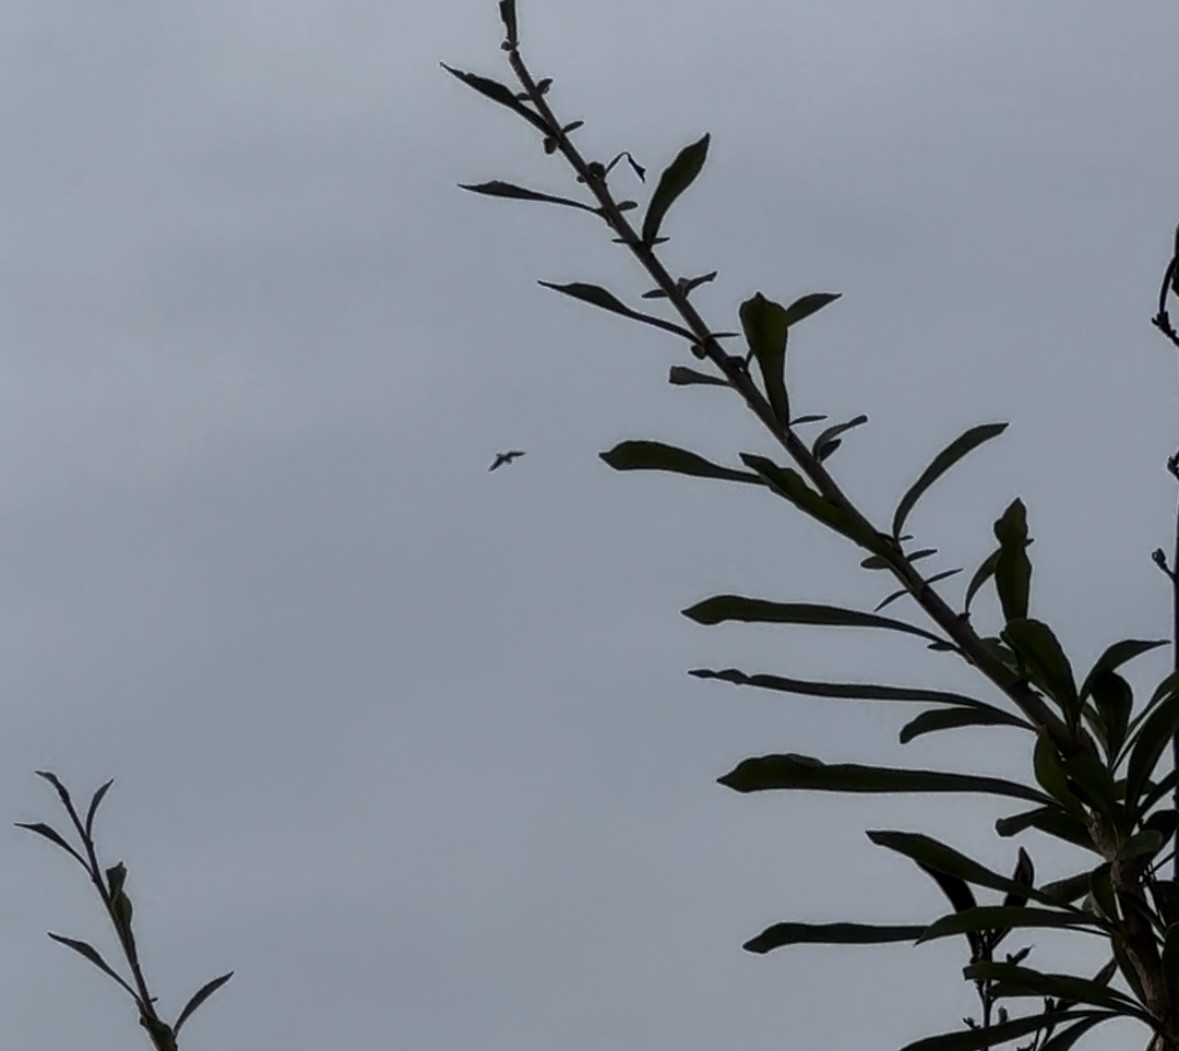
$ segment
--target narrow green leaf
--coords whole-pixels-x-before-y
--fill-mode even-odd
[[[927,489],[951,467],[978,446],[1002,433],[1007,427],[1007,423],[982,425],[969,429],[943,449],[934,459],[917,480],[902,497],[894,514],[892,532],[894,537],[899,537],[910,512]]]
[[[1050,906],[1059,904],[1036,889],[1027,887],[986,867],[931,837],[922,834],[883,830],[874,830],[867,833],[869,839],[875,844],[897,852],[921,865],[962,879],[971,884],[1005,892],[1027,893],[1029,898]]]
[[[1111,763],[1119,756],[1126,737],[1133,706],[1133,692],[1128,682],[1116,672],[1108,669],[1100,669],[1089,673],[1082,693],[1091,696],[1099,719],[1098,735],[1104,744],[1107,756]]]
[[[700,624],[711,625],[729,621],[851,627],[882,628],[916,636],[936,642],[942,641],[935,635],[908,623],[877,615],[830,605],[806,603],[781,603],[732,595],[719,595],[705,600],[680,612],[690,619]]]
[[[903,744],[925,734],[969,726],[989,726],[1008,725],[1034,731],[1034,727],[1021,717],[996,708],[984,710],[959,707],[932,709],[922,713],[906,724],[900,731],[899,740]]]
[[[1118,860],[1126,860],[1142,856],[1152,856],[1158,853],[1169,841],[1169,837],[1165,837],[1161,832],[1151,829],[1146,829],[1131,836],[1121,844],[1118,850]]]
[[[1133,1000],[1095,981],[1070,975],[1042,972],[1021,966],[992,961],[979,961],[964,968],[964,976],[971,980],[987,980],[1000,983],[995,993],[1000,996],[1018,996],[1049,997],[1090,1004],[1148,1021],[1146,1014]]]
[[[562,285],[538,280],[538,284],[607,310],[669,332],[692,341],[696,338],[691,332],[684,328],[654,316],[635,311],[627,307],[607,290],[594,284],[575,282]]]
[[[1078,694],[1072,668],[1057,638],[1048,625],[1038,620],[1019,617],[1008,621],[1001,636],[1023,661],[1034,683],[1059,704],[1067,716],[1075,723],[1080,711]]]
[[[523,104],[506,86],[492,79],[460,70],[449,66],[444,63],[439,63],[445,70],[475,90],[492,100],[512,110],[525,119],[544,134],[551,135],[552,130],[543,118]]]
[[[1094,1015],[1062,1030],[1040,1046],[1039,1051],[1071,1051],[1079,1038],[1099,1024],[1110,1019],[1117,1017],[1115,1012]]]
[[[788,397],[785,379],[787,332],[786,312],[780,304],[768,299],[760,291],[740,305],[739,314],[743,330],[752,355],[757,361],[762,374],[768,400],[779,423],[786,427],[789,417]]]
[[[1135,732],[1129,758],[1125,796],[1127,808],[1133,811],[1160,759],[1179,729],[1179,691],[1171,694],[1157,706]]]
[[[1040,889],[1042,893],[1060,905],[1068,905],[1088,894],[1090,884],[1091,872],[1088,870],[1073,876],[1044,885]]]
[[[809,756],[794,754],[757,756],[744,760],[729,773],[718,779],[719,783],[741,793],[771,790],[801,790],[880,794],[907,793],[976,793],[1041,802],[1044,797],[1034,789],[1005,779],[948,772],[845,764],[828,764]]]
[[[1095,1018],[1103,1020],[1112,1015],[1080,1010],[1074,1011],[1046,1013],[1021,1018],[1001,1024],[947,1033],[921,1039],[905,1046],[901,1051],[987,1051],[995,1046],[1044,1028],[1048,1025],[1070,1020]]]
[[[91,836],[94,822],[97,810],[103,799],[115,781],[111,778],[98,788],[91,799],[86,816],[84,826],[85,832],[87,837]]]
[[[1169,644],[1167,640],[1144,640],[1128,639],[1110,645],[1097,660],[1083,682],[1080,693],[1082,697],[1088,697],[1093,689],[1095,679],[1103,673],[1116,671],[1120,666],[1149,651]]]
[[[617,471],[638,470],[659,470],[681,474],[763,485],[762,480],[755,474],[722,467],[686,450],[655,441],[625,441],[606,452],[599,454],[601,459]]]
[[[72,816],[75,813],[70,794],[64,785],[54,773],[47,771],[35,771],[36,775],[50,783],[55,789],[63,805]]]
[[[1086,819],[1083,806],[1073,790],[1058,752],[1045,728],[1040,728],[1033,754],[1033,769],[1036,780],[1045,791],[1072,815],[1080,820]]]
[[[1020,814],[996,820],[996,831],[1000,836],[1009,837],[1029,828],[1035,829],[1053,837],[1089,850],[1096,851],[1083,819],[1071,815],[1058,804],[1037,808]]]
[[[87,867],[86,861],[82,857],[53,827],[43,822],[33,823],[26,823],[16,822],[16,827],[23,828],[43,837],[66,851],[85,867]]]
[[[778,923],[768,928],[759,935],[743,944],[743,948],[751,953],[764,954],[781,947],[798,944],[853,945],[867,945],[915,941],[925,928],[919,925],[900,926],[876,925],[840,922],[823,924],[791,923]]]
[[[973,575],[966,590],[964,601],[964,610],[968,615],[974,598],[983,585],[994,575],[999,558],[1001,554],[1001,549],[996,549],[991,555],[986,558]]]
[[[793,419],[789,422],[791,427],[813,422],[820,422],[828,418],[826,414],[808,414]]]
[[[688,673],[694,677],[706,679],[718,679],[738,685],[747,685],[767,689],[813,696],[854,699],[911,702],[932,702],[975,710],[992,711],[993,705],[953,692],[913,687],[899,687],[875,684],[818,682],[761,674],[749,676],[735,669],[730,668],[719,671],[696,669]]]
[[[917,942],[921,943],[970,932],[995,931],[1011,929],[1064,928],[1088,929],[1093,933],[1102,933],[1103,925],[1094,917],[1080,913],[1030,907],[1004,906],[981,906],[942,917],[923,931]]]
[[[137,994],[106,962],[98,951],[84,941],[69,938],[51,932],[47,935],[53,940],[74,950],[114,980],[138,1002]]]
[[[817,436],[812,445],[812,454],[822,462],[831,452],[824,453],[824,449],[829,446],[833,439],[847,431],[868,422],[868,415],[861,414],[848,421],[828,427]]]
[[[1098,914],[1111,921],[1116,922],[1120,919],[1120,911],[1118,907],[1118,899],[1113,887],[1110,864],[1106,863],[1093,870],[1090,874],[1090,882],[1089,899],[1095,907]]]
[[[803,320],[841,297],[843,293],[831,293],[822,292],[806,294],[798,298],[787,307],[785,312],[787,326],[791,326]]]
[[[493,180],[479,184],[459,184],[460,188],[479,194],[504,198],[552,203],[588,211],[595,212],[595,207],[566,198],[542,193],[499,180]]]
[[[662,174],[648,206],[642,227],[641,240],[649,247],[654,245],[662,222],[670,206],[692,183],[700,173],[706,159],[710,137],[707,133],[702,138],[683,148]]]
[[[1035,870],[1033,862],[1030,856],[1024,848],[1020,847],[1018,851],[1017,862],[1012,877],[1013,882],[1025,887],[1033,887],[1035,880]],[[1028,900],[1027,892],[1009,892],[1005,895],[1002,905],[1008,907],[1025,907]]]
[[[685,366],[676,365],[671,367],[669,371],[669,383],[673,385],[700,385],[729,386],[729,382],[722,377],[703,373]]]
[[[174,1032],[178,1034],[185,1021],[215,992],[229,981],[235,972],[230,971],[204,984],[189,1000],[175,1022]]]
[[[873,612],[878,612],[897,600],[910,594],[909,588],[902,588],[893,592],[874,607]],[[931,585],[953,576],[961,572],[961,568],[955,568],[937,573],[926,579],[926,585]]]
[[[1021,500],[1017,498],[1008,507],[994,525],[994,532],[1000,543],[1000,550],[995,569],[996,585],[1005,620],[1026,618],[1032,568],[1026,552],[1029,541],[1027,533],[1026,510]]]

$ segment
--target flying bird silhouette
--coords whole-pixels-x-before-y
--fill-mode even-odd
[[[515,459],[526,454],[524,450],[512,450],[510,451],[497,453],[494,461],[488,471],[493,471],[506,464],[510,464]]]

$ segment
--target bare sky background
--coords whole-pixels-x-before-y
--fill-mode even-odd
[[[578,189],[522,123],[443,73],[439,61],[506,79],[495,0],[210,0],[200,3],[10,1],[0,24],[3,354],[0,411],[0,522],[3,528],[1,797],[9,820],[57,820],[54,797],[31,771],[52,768],[81,794],[115,775],[99,826],[109,861],[126,860],[147,965],[169,1015],[203,980],[232,966],[238,974],[191,1022],[186,1049],[394,1047],[402,1051],[711,1051],[723,1047],[888,1048],[955,1025],[973,1006],[959,945],[743,954],[740,943],[777,919],[922,922],[943,908],[933,883],[862,836],[869,826],[928,831],[1007,869],[1017,845],[991,836],[989,802],[734,795],[713,781],[746,755],[772,751],[1030,775],[1014,730],[896,744],[896,729],[918,709],[792,699],[687,678],[694,666],[982,689],[965,670],[907,640],[816,629],[699,628],[677,612],[717,591],[872,608],[886,586],[857,567],[858,555],[768,496],[689,478],[612,474],[596,455],[628,436],[674,441],[726,462],[769,445],[731,395],[665,384],[681,344],[540,288],[535,279],[599,281],[632,302],[648,283],[592,216],[463,194],[455,184],[501,177],[562,194]],[[1147,324],[1178,211],[1173,3],[766,0],[520,0],[524,54],[592,157],[630,149],[654,176],[685,143],[713,132],[706,171],[668,217],[666,259],[679,272],[721,271],[696,299],[714,328],[735,328],[737,305],[757,289],[782,302],[814,289],[846,293],[791,338],[791,390],[797,410],[872,418],[831,461],[846,488],[881,519],[936,450],[968,426],[1000,418],[1013,426],[929,493],[912,522],[945,567],[975,565],[991,550],[990,524],[1016,494],[1030,505],[1037,614],[1054,624],[1083,668],[1114,638],[1167,636],[1167,592],[1148,552],[1170,540],[1175,492],[1163,465],[1179,438],[1174,352]],[[0,1015],[11,1047],[124,1049],[142,1038],[113,984],[45,937],[46,928],[110,945],[82,876],[48,846],[12,828],[2,857]],[[1074,872],[1075,858],[1027,840],[1045,879]],[[1033,960],[1047,969],[1085,965],[1041,937]],[[1137,666],[1145,688],[1166,668],[1164,651]],[[529,455],[488,475],[498,448]]]

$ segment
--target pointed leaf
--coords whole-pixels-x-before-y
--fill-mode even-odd
[[[1029,592],[1032,569],[1026,550],[1029,543],[1026,520],[1026,510],[1021,500],[1017,498],[1008,507],[994,525],[994,532],[1000,543],[1000,550],[995,569],[995,580],[1004,617],[1007,621],[1027,617]]]
[[[793,419],[789,422],[791,427],[813,422],[819,422],[828,418],[826,414],[808,414]]]
[[[1072,816],[1056,803],[1006,818],[998,819],[995,824],[996,831],[1000,836],[1009,837],[1029,828],[1033,828],[1046,834],[1089,850],[1097,851],[1090,837],[1084,820]]]
[[[715,464],[691,452],[655,441],[624,441],[607,452],[599,454],[602,460],[616,470],[659,470],[682,474],[762,485],[761,479],[755,474],[726,468]]]
[[[905,1046],[901,1051],[987,1051],[994,1046],[1037,1031],[1051,1024],[1078,1019],[1096,1018],[1103,1020],[1111,1015],[1081,1010],[1064,1012],[1058,1012],[1029,1016],[1000,1024],[938,1035],[921,1039]]]
[[[995,872],[931,837],[920,834],[885,830],[874,830],[866,833],[872,842],[908,857],[920,865],[960,878],[971,884],[1005,892],[1028,893],[1030,898],[1051,906],[1058,904],[1033,888],[1026,888],[1014,881]]]
[[[902,497],[894,514],[892,531],[894,537],[899,537],[909,514],[925,491],[956,463],[978,446],[1002,433],[1007,427],[1007,423],[982,425],[969,429],[943,449],[934,459],[917,480]]]
[[[1057,638],[1048,625],[1038,620],[1025,618],[1010,618],[1002,634],[1003,638],[1023,661],[1033,681],[1061,706],[1066,714],[1074,721],[1079,713],[1079,700],[1072,668]]]
[[[919,925],[899,926],[875,925],[852,923],[809,924],[805,923],[777,923],[743,945],[744,950],[762,955],[777,948],[797,944],[864,945],[915,941],[924,928]]]
[[[995,573],[996,568],[1002,549],[996,549],[978,568],[968,584],[964,600],[964,610],[968,615],[974,597],[981,588]]]
[[[649,247],[655,243],[661,223],[671,205],[691,184],[698,176],[706,159],[710,137],[707,133],[702,138],[683,148],[662,174],[648,206],[642,227],[641,241]]]
[[[84,825],[86,836],[90,838],[92,831],[94,822],[98,807],[109,790],[114,783],[114,779],[110,779],[98,788],[94,794],[89,805]]]
[[[902,588],[893,592],[875,606],[873,612],[878,612],[897,600],[910,594],[909,588]],[[929,586],[960,573],[961,568],[956,568],[937,573],[927,578],[925,585]]]
[[[208,982],[199,989],[192,997],[181,1012],[174,1025],[174,1032],[178,1034],[185,1021],[199,1007],[216,991],[230,980],[235,972],[230,971]]]
[[[786,311],[780,304],[768,299],[760,291],[740,305],[739,314],[743,330],[752,355],[757,361],[762,374],[768,400],[779,423],[786,427],[789,417],[789,410],[785,374],[787,335]]]
[[[63,805],[72,816],[74,812],[71,797],[68,791],[57,776],[51,772],[47,771],[35,771],[36,775],[49,782],[55,789]]]
[[[803,320],[841,297],[843,293],[830,293],[823,292],[806,294],[797,299],[786,308],[786,326],[791,326]]]
[[[1006,906],[982,906],[948,915],[938,920],[923,931],[917,942],[921,943],[970,932],[996,931],[1015,929],[1072,928],[1101,933],[1103,925],[1094,917],[1086,914],[1028,907]]]
[[[552,130],[543,118],[520,102],[506,86],[492,79],[460,70],[449,66],[444,63],[439,63],[445,70],[475,90],[494,101],[514,111],[546,135],[551,134]]]
[[[1039,1047],[1038,1051],[1070,1051],[1079,1038],[1099,1024],[1110,1019],[1118,1017],[1115,1013],[1103,1013],[1086,1018],[1062,1030]]]
[[[1083,692],[1091,696],[1099,719],[1098,735],[1105,746],[1107,757],[1112,761],[1119,756],[1126,737],[1133,706],[1133,692],[1128,682],[1116,672],[1108,669],[1101,669],[1090,673],[1083,688]]]
[[[459,184],[460,188],[479,194],[505,198],[552,203],[588,211],[595,212],[595,207],[566,198],[533,191],[501,180],[493,180],[479,184]]]
[[[746,622],[880,628],[913,635],[937,642],[941,641],[937,636],[908,623],[877,615],[830,605],[806,603],[781,603],[732,595],[719,595],[705,600],[680,612],[690,619],[700,624],[711,625],[733,620]]]
[[[929,710],[920,714],[902,728],[899,735],[900,744],[907,743],[924,734],[968,726],[986,726],[1009,725],[1035,731],[1034,727],[1020,717],[996,708],[985,710],[955,707]]]
[[[1029,887],[1033,886],[1035,874],[1034,866],[1030,855],[1020,846],[1017,857],[1017,863],[1012,878],[1015,883]],[[1026,893],[1008,892],[1002,905],[1009,907],[1026,907],[1028,897]]]
[[[137,993],[108,965],[99,952],[86,942],[68,938],[51,932],[47,935],[55,941],[72,949],[81,955],[114,980],[138,1002]]]
[[[828,427],[819,434],[812,444],[812,454],[821,461],[830,453],[824,454],[824,448],[830,445],[831,441],[841,434],[849,430],[862,425],[868,421],[868,415],[861,414],[848,421]]]
[[[1042,893],[1059,905],[1068,905],[1088,894],[1090,883],[1091,871],[1086,871],[1076,875],[1044,885],[1040,889]]]
[[[631,310],[604,288],[590,283],[575,282],[562,285],[538,280],[540,285],[629,318],[661,329],[690,340],[695,340],[693,334],[686,329],[657,317]]]
[[[721,377],[703,373],[685,366],[676,365],[671,367],[669,373],[669,383],[673,385],[702,385],[729,386],[729,381]]]
[[[1172,693],[1156,707],[1135,732],[1128,765],[1125,797],[1127,808],[1133,810],[1164,752],[1179,729],[1179,690]]]
[[[1045,973],[1021,966],[991,961],[979,961],[964,968],[964,976],[972,980],[987,980],[998,983],[998,988],[992,987],[998,996],[1018,996],[1049,997],[1106,1008],[1147,1021],[1149,1017],[1133,1000],[1095,981],[1070,975]]]
[[[696,669],[689,672],[694,678],[717,679],[736,684],[814,696],[853,699],[911,702],[933,702],[976,710],[992,710],[992,705],[954,692],[912,687],[899,687],[873,684],[816,682],[763,674],[750,676],[731,668],[720,671]]]
[[[771,790],[800,790],[879,794],[904,793],[976,793],[1039,801],[1044,798],[1042,794],[1024,785],[998,778],[945,772],[847,764],[828,764],[809,756],[794,754],[757,756],[744,760],[729,773],[718,779],[719,783],[742,793]]]
[[[1036,780],[1049,795],[1063,806],[1066,811],[1079,820],[1085,821],[1084,807],[1074,792],[1063,763],[1058,752],[1047,731],[1041,727],[1038,731],[1038,737],[1033,754],[1033,769]]]
[[[1082,697],[1088,697],[1093,689],[1095,679],[1103,673],[1116,671],[1120,666],[1149,651],[1169,644],[1168,640],[1144,640],[1128,639],[1110,645],[1097,660],[1083,682],[1080,693]]]

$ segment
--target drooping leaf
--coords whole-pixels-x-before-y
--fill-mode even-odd
[[[925,734],[969,726],[987,726],[1010,725],[1034,731],[1034,727],[1023,718],[997,708],[981,709],[954,707],[933,709],[922,713],[906,724],[900,731],[899,740],[903,744]]]
[[[754,953],[764,954],[781,947],[798,944],[865,945],[915,941],[925,928],[919,925],[876,925],[840,922],[823,924],[793,923],[780,923],[773,925],[743,945],[744,950]]]
[[[803,320],[841,297],[843,293],[831,293],[822,292],[806,294],[798,298],[787,307],[785,311],[787,326],[791,326]]]
[[[87,837],[91,836],[94,822],[98,807],[109,790],[114,783],[114,779],[110,779],[100,786],[95,792],[90,802],[86,816],[84,826],[85,832]]]
[[[1059,905],[1034,888],[1027,888],[1013,880],[997,873],[933,838],[922,834],[887,830],[874,830],[866,833],[872,842],[906,856],[920,865],[960,878],[971,884],[1005,892],[1028,893],[1029,898],[1050,906]]]
[[[800,790],[882,794],[907,793],[977,793],[1042,802],[1043,794],[1026,786],[1005,779],[948,772],[846,764],[828,764],[807,755],[782,754],[749,758],[740,763],[729,773],[718,779],[719,783],[740,792],[776,790]]]
[[[538,284],[607,310],[669,332],[691,341],[695,339],[694,335],[687,329],[657,317],[632,310],[605,289],[594,284],[575,282],[562,285],[538,280]]]
[[[204,984],[189,1000],[175,1022],[174,1032],[179,1033],[185,1021],[215,992],[229,981],[235,972],[230,971]]]
[[[1039,728],[1038,737],[1033,753],[1033,769],[1036,780],[1045,791],[1075,817],[1081,820],[1085,819],[1084,808],[1073,789],[1060,756],[1046,729]]]
[[[1069,975],[1042,972],[1021,966],[994,961],[978,961],[964,968],[964,976],[971,980],[986,980],[999,984],[991,986],[994,994],[1001,997],[1018,996],[1049,997],[1102,1007],[1149,1022],[1149,1016],[1130,998],[1092,980]]]
[[[873,612],[878,612],[897,600],[910,594],[909,588],[901,588],[891,593],[873,608]],[[961,568],[955,568],[937,573],[927,578],[926,584],[931,585],[953,576],[961,572]]]
[[[812,454],[822,462],[835,449],[831,448],[826,452],[832,441],[845,432],[868,422],[868,415],[861,414],[848,421],[828,427],[819,434],[812,444]]]
[[[722,377],[703,373],[685,366],[671,366],[669,373],[669,383],[673,385],[704,385],[729,386],[728,381]]]
[[[459,184],[460,188],[479,194],[504,198],[552,203],[593,212],[595,207],[570,199],[534,191],[500,180],[493,180],[479,184]]]
[[[53,827],[43,822],[33,823],[26,823],[16,822],[16,827],[23,828],[43,837],[66,851],[85,867],[87,867],[85,860]]]
[[[99,952],[86,942],[69,938],[50,932],[48,936],[53,940],[70,948],[81,955],[114,980],[138,1002],[138,996],[128,983],[123,979],[108,965]]]
[[[1009,620],[1002,634],[1003,638],[1023,661],[1034,683],[1059,704],[1070,719],[1075,722],[1079,714],[1079,700],[1072,668],[1057,638],[1048,625],[1038,620],[1020,617]]]
[[[1033,1015],[986,1027],[981,1027],[927,1037],[906,1045],[900,1051],[986,1051],[995,1046],[1044,1028],[1049,1024],[1078,1019],[1091,1019],[1104,1020],[1115,1015],[1081,1010]]]
[[[1027,617],[1031,574],[1032,570],[1026,551],[1029,541],[1027,533],[1026,512],[1022,501],[1017,498],[1008,507],[994,525],[994,532],[1000,543],[1000,549],[995,568],[996,585],[1005,621]]]
[[[788,395],[785,380],[787,334],[786,310],[779,304],[768,299],[760,291],[740,305],[739,314],[743,330],[752,355],[757,360],[763,379],[768,400],[778,422],[785,428],[789,419]]]
[[[919,867],[936,882],[956,912],[977,908],[977,901],[972,890],[965,880],[939,871],[918,862]]]
[[[668,210],[674,202],[696,179],[703,167],[707,154],[710,136],[706,133],[702,138],[683,148],[662,174],[649,204],[643,221],[641,237],[643,243],[649,247],[654,245],[662,222]]]
[[[853,699],[912,702],[932,702],[975,710],[992,710],[992,705],[955,692],[913,687],[899,687],[874,684],[816,682],[763,674],[749,675],[732,668],[720,671],[697,669],[688,672],[694,677],[706,679],[718,679],[738,685],[747,685],[767,689],[814,696]]]
[[[609,451],[599,454],[601,459],[617,471],[638,470],[658,470],[681,474],[762,485],[761,479],[755,474],[723,467],[686,450],[655,441],[624,441]]]
[[[943,449],[902,497],[894,514],[892,532],[894,537],[899,537],[909,514],[925,491],[956,463],[978,446],[1002,433],[1007,427],[1006,423],[975,426],[965,432]]]
[[[921,943],[970,932],[993,931],[1015,929],[1071,928],[1101,933],[1104,926],[1092,916],[1081,913],[1030,907],[1000,906],[981,906],[942,917],[923,931],[918,941]]]
[[[451,67],[443,63],[439,63],[445,70],[475,90],[492,100],[512,110],[525,119],[544,134],[548,135],[552,134],[552,130],[542,117],[522,103],[506,86],[492,79]]]

